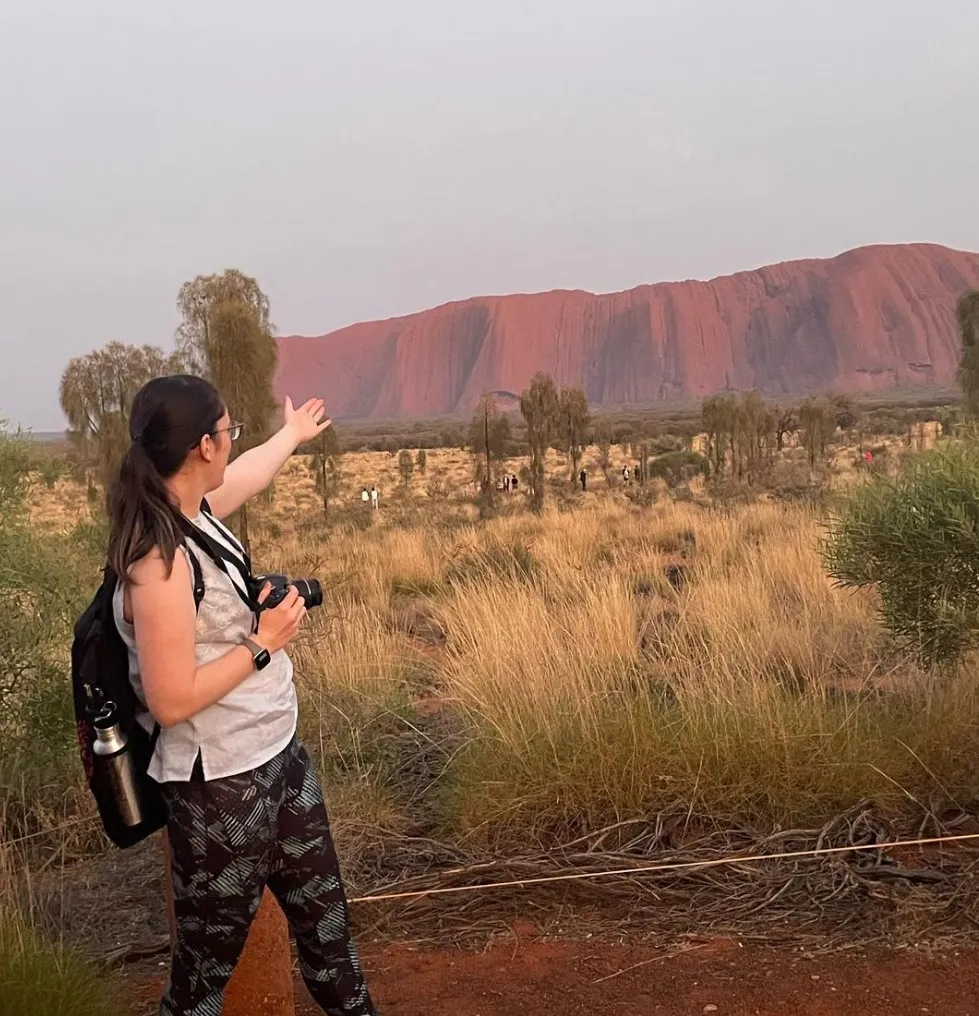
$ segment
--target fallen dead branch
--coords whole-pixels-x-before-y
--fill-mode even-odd
[[[824,946],[883,939],[894,946],[925,939],[975,938],[979,923],[979,846],[960,844],[894,851],[873,848],[903,837],[875,814],[872,803],[864,801],[819,829],[794,829],[760,837],[745,829],[721,829],[672,849],[664,841],[672,824],[664,815],[646,822],[626,821],[576,838],[556,849],[514,856],[466,857],[460,849],[427,838],[386,837],[382,854],[361,856],[350,877],[350,896],[373,896],[545,878],[561,873],[598,873],[596,878],[357,904],[354,911],[368,934],[426,933],[435,939],[483,938],[507,928],[512,921],[532,919],[544,933],[588,927],[634,935],[716,935],[803,941]],[[834,855],[715,865],[719,858],[825,849],[843,850]],[[624,874],[616,873],[631,864],[704,864],[712,867]],[[871,848],[848,852],[848,847]]]

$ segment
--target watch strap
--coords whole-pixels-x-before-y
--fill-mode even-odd
[[[261,646],[251,638],[245,637],[241,640],[241,644],[248,648],[252,655],[252,657],[257,669],[262,669],[269,661],[271,655],[268,650]]]

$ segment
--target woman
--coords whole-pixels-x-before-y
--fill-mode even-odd
[[[349,933],[347,907],[318,776],[296,735],[297,701],[287,646],[302,626],[306,608],[293,587],[280,605],[256,614],[248,602],[244,551],[220,521],[268,485],[297,447],[330,425],[319,399],[295,409],[287,398],[283,426],[271,439],[228,463],[232,442],[241,434],[212,386],[200,378],[182,375],[152,380],[136,394],[130,417],[131,444],[110,497],[109,565],[122,577],[115,600],[116,624],[130,651],[131,677],[136,694],[160,729],[148,774],[162,785],[167,805],[177,939],[170,977],[160,1008],[162,1016],[209,1016],[220,1012],[223,992],[240,954],[266,884],[275,893],[296,937],[303,977],[314,999],[330,1016],[368,1016],[375,1013]],[[220,564],[184,540],[182,515],[223,547]],[[196,615],[190,553],[198,560],[206,589]]]

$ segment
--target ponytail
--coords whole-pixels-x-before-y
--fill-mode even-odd
[[[179,513],[158,470],[144,446],[138,441],[134,441],[122,461],[117,479],[110,491],[108,499],[108,512],[111,528],[106,562],[120,578],[125,578],[133,564],[158,547],[170,575],[175,554],[183,539],[178,517]]]
[[[225,410],[217,390],[204,379],[188,374],[152,379],[135,396],[131,409],[129,426],[132,443],[123,460],[108,498],[110,531],[106,562],[120,578],[125,578],[133,564],[157,547],[170,574],[176,552],[183,540],[180,512],[165,482],[177,473],[205,435],[212,434]]]

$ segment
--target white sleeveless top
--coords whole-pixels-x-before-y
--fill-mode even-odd
[[[297,728],[298,710],[292,663],[285,651],[277,651],[263,670],[255,671],[219,701],[173,727],[161,730],[147,773],[158,782],[189,780],[199,752],[205,778],[209,780],[235,775],[257,767],[271,759],[289,744]],[[196,661],[198,666],[211,662],[239,645],[242,639],[253,633],[254,615],[236,591],[245,585],[234,566],[219,567],[202,549],[191,547],[204,579],[205,592],[196,619]],[[133,626],[123,616],[124,590],[120,582],[112,604],[117,628],[129,652],[130,678],[136,696],[145,707]],[[200,515],[190,521],[242,561],[240,545],[225,527],[210,516]],[[147,731],[152,731],[153,720],[148,711],[138,718]]]

